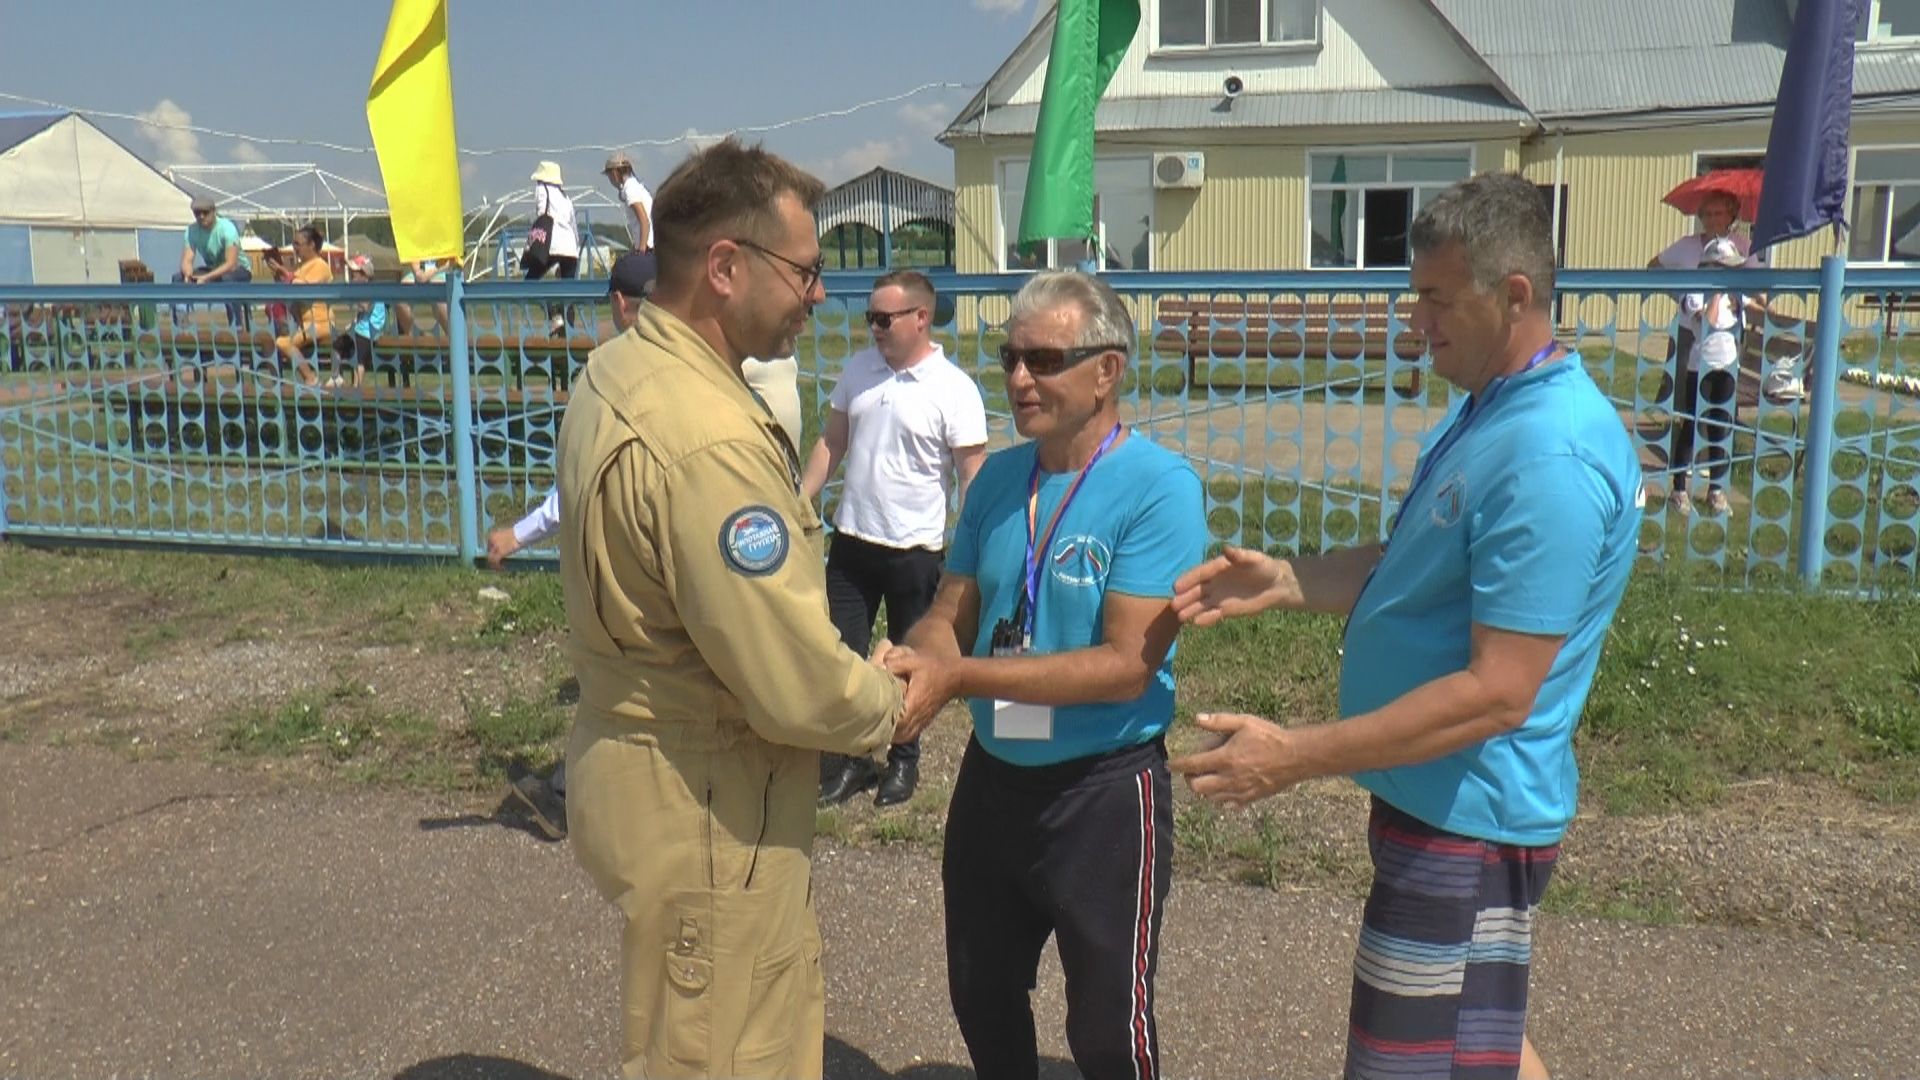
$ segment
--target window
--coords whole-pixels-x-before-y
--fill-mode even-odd
[[[1696,176],[1702,176],[1714,171],[1728,169],[1763,169],[1765,156],[1764,152],[1743,152],[1739,153],[1700,153],[1695,156]]]
[[[1920,0],[1861,0],[1861,20],[1856,32],[1856,41],[1862,43],[1920,41]]]
[[[1309,265],[1315,268],[1394,268],[1410,265],[1409,235],[1412,220],[1429,199],[1472,173],[1471,150],[1464,148],[1430,148],[1387,152],[1315,152],[1309,155]]]
[[[1854,166],[1849,258],[1861,262],[1920,262],[1920,148],[1864,148],[1857,150]]]
[[[1202,49],[1216,47],[1250,48],[1317,44],[1319,36],[1320,0],[1157,0],[1158,47],[1162,49]]]
[[[1104,270],[1150,270],[1153,194],[1150,158],[1097,159],[1095,165],[1095,219]],[[1085,240],[1051,239],[1031,257],[1019,252],[1017,240],[1028,170],[1027,160],[1013,160],[1002,163],[999,191],[1002,237],[1001,268],[1011,271],[1077,266],[1088,257],[1088,246]]]

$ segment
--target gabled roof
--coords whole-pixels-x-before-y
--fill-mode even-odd
[[[995,86],[1003,83],[1010,74],[1023,65],[1036,50],[1045,50],[1049,44],[1057,16],[1057,5],[1049,4],[1048,9],[1035,23],[1005,59],[937,138],[941,143],[947,143],[956,135],[975,133],[963,129],[965,125],[973,122],[985,111]],[[1027,131],[1032,130],[1030,121]]]
[[[857,222],[878,231],[918,220],[952,223],[954,219],[954,194],[950,189],[885,167],[877,167],[829,190],[815,206],[817,228],[823,234],[842,223]]]
[[[66,114],[50,112],[0,112],[0,153],[4,153],[49,127]]]
[[[1774,107],[1792,26],[1784,0],[1528,0],[1426,0],[1439,15],[1533,114],[1545,121],[1662,112]],[[1860,49],[1855,63],[1855,94],[1861,98],[1920,92],[1920,53],[1907,49]]]

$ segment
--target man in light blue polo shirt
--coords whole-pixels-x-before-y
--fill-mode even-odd
[[[171,279],[174,284],[243,283],[251,282],[251,273],[243,256],[238,228],[232,221],[218,214],[216,203],[208,196],[197,196],[190,202],[194,220],[186,229],[184,246],[178,270]],[[246,322],[246,304],[226,304],[230,324],[238,328]],[[182,307],[176,307],[176,322],[185,322],[186,314]]]
[[[1315,776],[1351,775],[1374,795],[1369,845],[1376,869],[1355,961],[1347,1076],[1504,1077],[1546,1075],[1523,1037],[1532,918],[1575,808],[1577,774],[1571,740],[1634,559],[1640,519],[1640,467],[1622,420],[1573,355],[1554,342],[1551,309],[1554,268],[1549,215],[1533,184],[1514,174],[1486,174],[1458,184],[1428,204],[1413,224],[1413,327],[1427,337],[1434,371],[1468,395],[1429,436],[1386,544],[1286,560],[1234,548],[1183,576],[1175,603],[1183,620],[1203,624],[1276,607],[1347,615],[1337,722],[1283,728],[1248,715],[1201,715],[1198,724],[1226,741],[1171,764],[1199,795],[1242,806]]]
[[[1175,579],[1203,555],[1206,537],[1201,484],[1185,460],[1121,424],[1116,401],[1138,339],[1126,307],[1109,286],[1089,274],[1058,270],[1033,275],[1013,299],[1002,360],[1016,429],[1030,441],[990,455],[969,489],[933,604],[882,663],[908,679],[905,718],[894,741],[915,737],[948,699],[971,698],[974,731],[953,790],[942,857],[950,999],[975,1068],[982,1077],[1033,1077],[1039,1069],[1030,994],[1044,943],[1054,937],[1066,976],[1068,1044],[1087,1080],[1157,1078],[1159,1058],[1153,996],[1161,911],[1170,880],[1173,816],[1163,736],[1174,714],[1173,642],[1179,626],[1171,604]]]

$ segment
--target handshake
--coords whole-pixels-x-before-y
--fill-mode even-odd
[[[882,639],[875,646],[870,658],[872,664],[902,680],[906,686],[904,708],[891,740],[895,744],[905,743],[917,738],[932,722],[943,707],[956,696],[959,655],[956,650],[951,657],[920,651]]]

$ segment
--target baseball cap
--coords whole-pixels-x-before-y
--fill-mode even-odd
[[[631,170],[634,166],[631,160],[625,152],[616,151],[607,158],[602,171],[610,172],[620,168]]]
[[[370,275],[373,269],[373,262],[370,257],[363,254],[354,256],[347,260],[347,268],[351,271],[356,271]]]
[[[1739,267],[1747,265],[1747,257],[1741,253],[1731,239],[1724,237],[1719,237],[1706,242],[1701,257],[1701,265],[1713,265],[1725,267]]]
[[[653,252],[629,252],[619,257],[610,269],[609,292],[622,294],[631,298],[644,298],[651,293],[657,270],[657,262]]]
[[[189,208],[196,213],[213,211],[217,208],[215,202],[210,196],[200,195],[193,198]]]

